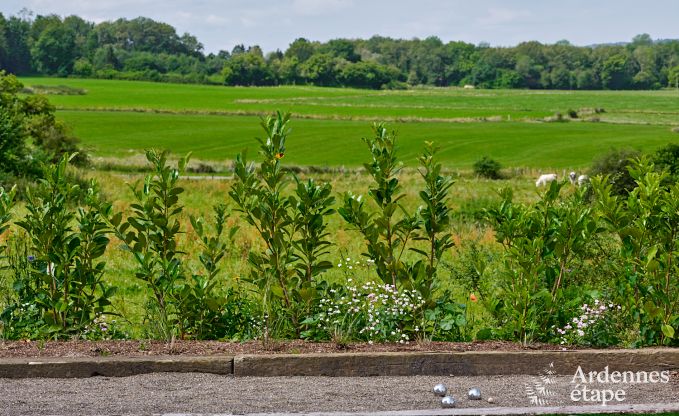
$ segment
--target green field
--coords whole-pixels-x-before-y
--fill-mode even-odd
[[[418,89],[403,91],[384,91],[307,87],[283,87],[249,88],[164,84],[143,82],[43,78],[23,78],[25,85],[65,85],[86,90],[85,95],[51,95],[50,99],[59,109],[59,116],[71,125],[75,133],[95,156],[123,157],[135,154],[148,147],[168,148],[177,153],[193,151],[197,159],[216,161],[231,159],[244,147],[254,147],[253,137],[260,135],[259,116],[277,110],[293,112],[293,131],[288,147],[288,161],[298,165],[358,166],[365,158],[365,150],[359,139],[370,134],[371,121],[384,120],[399,132],[402,159],[413,166],[425,140],[433,140],[443,148],[441,156],[448,166],[465,169],[484,155],[497,159],[505,166],[540,168],[579,168],[589,165],[593,157],[612,147],[631,147],[649,151],[671,142],[679,142],[679,134],[672,132],[672,126],[679,124],[679,92],[672,90],[663,91],[587,92],[557,91],[435,89]],[[579,111],[580,118],[564,123],[538,121],[559,112],[565,115],[569,109]],[[605,113],[592,114],[582,109],[603,108]],[[595,116],[602,122],[590,121]]]

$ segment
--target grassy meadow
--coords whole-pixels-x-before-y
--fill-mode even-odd
[[[94,156],[123,158],[138,154],[146,147],[168,148],[177,153],[192,151],[197,159],[216,162],[232,159],[238,151],[255,143],[251,138],[260,135],[259,117],[277,110],[293,112],[293,135],[289,142],[287,159],[290,164],[324,166],[361,166],[366,151],[360,139],[370,134],[370,122],[384,120],[399,133],[400,155],[405,164],[413,166],[425,140],[435,141],[442,149],[441,158],[447,167],[469,170],[474,162],[484,156],[494,158],[507,167],[552,168],[570,169],[587,167],[595,156],[613,147],[633,147],[647,152],[678,139],[671,127],[679,124],[679,91],[594,91],[588,92],[507,90],[421,89],[402,91],[382,91],[294,86],[253,88],[163,84],[143,82],[44,78],[23,78],[24,85],[65,86],[82,90],[83,95],[51,95],[50,99],[59,109],[58,116],[65,120]],[[579,117],[567,122],[543,122],[560,112],[568,119],[568,110],[577,110]],[[604,109],[603,113],[592,113],[595,108]]]

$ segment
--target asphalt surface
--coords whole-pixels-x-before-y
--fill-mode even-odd
[[[594,401],[572,402],[571,394],[576,385],[571,383],[573,376],[552,376],[545,378],[533,376],[435,377],[428,376],[400,377],[237,377],[198,373],[155,373],[121,378],[97,377],[82,379],[0,379],[0,415],[69,415],[210,414],[233,414],[299,412],[368,412],[372,411],[440,409],[440,399],[432,395],[432,386],[443,382],[458,401],[457,408],[549,406],[601,404]],[[679,403],[679,383],[674,377],[666,383],[628,384],[591,384],[586,387],[590,390],[624,390],[624,401],[609,404],[638,404]],[[465,396],[470,387],[480,387],[484,401],[470,401]],[[531,390],[542,403],[532,403],[529,394]],[[488,397],[493,397],[493,403],[487,402]]]

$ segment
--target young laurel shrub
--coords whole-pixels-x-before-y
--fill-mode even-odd
[[[374,138],[364,139],[372,154],[372,162],[364,165],[373,178],[374,184],[369,190],[369,195],[377,207],[376,212],[369,212],[362,197],[349,193],[344,194],[344,205],[338,210],[341,216],[361,233],[366,241],[367,251],[364,255],[373,261],[378,275],[384,284],[400,290],[408,289],[416,291],[423,298],[422,307],[418,309],[421,321],[418,327],[421,331],[417,336],[441,339],[435,329],[440,328],[442,319],[449,323],[452,314],[454,325],[465,324],[460,305],[453,303],[451,293],[445,291],[438,300],[436,294],[440,286],[436,273],[443,254],[453,246],[452,237],[448,232],[450,225],[450,214],[448,206],[448,192],[453,183],[452,178],[441,175],[441,165],[436,159],[436,148],[428,142],[424,153],[419,159],[421,167],[420,172],[425,182],[425,189],[418,194],[424,204],[414,215],[408,214],[399,202],[404,196],[399,185],[398,174],[402,166],[396,157],[395,132],[389,133],[384,124],[374,124]],[[402,256],[407,249],[422,255],[423,259],[409,262]],[[415,246],[414,241],[425,242]]]
[[[500,276],[500,289],[493,295],[502,301],[491,311],[501,324],[506,338],[515,339],[525,342],[534,341],[548,341],[553,327],[559,327],[570,318],[576,305],[567,302],[582,296],[581,280],[588,274],[586,261],[593,244],[594,238],[601,230],[597,224],[597,217],[591,206],[586,201],[586,188],[580,188],[570,195],[562,198],[561,191],[566,182],[555,182],[541,195],[540,201],[530,205],[523,205],[513,202],[513,192],[508,188],[501,190],[502,201],[499,207],[487,210],[487,217],[495,233],[496,239],[503,247],[503,267]]]
[[[111,220],[117,235],[125,244],[124,248],[132,253],[137,264],[136,277],[146,283],[152,294],[147,305],[148,319],[157,326],[154,335],[169,340],[176,336],[179,329],[181,320],[178,315],[177,304],[174,300],[175,289],[184,276],[181,261],[181,255],[177,243],[178,236],[181,232],[179,218],[184,208],[179,204],[179,197],[185,190],[178,186],[178,180],[188,161],[189,155],[179,160],[177,169],[167,166],[167,151],[159,152],[152,150],[147,150],[146,157],[153,167],[153,173],[146,176],[143,187],[139,188],[138,183],[130,186],[134,194],[135,202],[131,206],[132,213],[123,223],[122,212],[116,214]]]
[[[419,272],[401,260],[409,241],[414,238],[418,223],[416,216],[407,214],[399,202],[405,196],[399,184],[398,175],[403,165],[396,158],[395,132],[389,132],[384,124],[373,124],[374,137],[362,139],[369,146],[373,161],[364,165],[374,182],[368,193],[378,209],[373,213],[368,212],[362,197],[349,192],[344,195],[344,204],[338,211],[345,220],[362,234],[365,239],[368,251],[366,255],[375,262],[377,274],[384,283],[394,286],[411,283]]]
[[[424,205],[420,207],[417,213],[418,225],[418,230],[415,240],[426,242],[426,250],[419,248],[411,247],[411,250],[424,256],[424,263],[416,263],[413,269],[424,267],[424,272],[416,273],[412,286],[425,298],[425,306],[429,308],[434,306],[433,301],[435,291],[439,286],[436,276],[439,264],[445,252],[454,246],[451,233],[449,233],[451,219],[450,214],[448,192],[454,183],[453,179],[449,176],[443,176],[441,172],[442,166],[436,158],[437,148],[430,142],[426,142],[424,154],[419,157],[420,167],[419,171],[425,183],[425,188],[419,194],[421,201]]]
[[[485,178],[494,180],[502,178],[501,171],[501,167],[500,163],[486,156],[483,157],[483,158],[475,162],[473,166],[473,170],[475,175]]]
[[[3,312],[2,319],[5,325],[5,336],[13,337],[62,338],[84,335],[85,331],[105,312],[116,289],[107,285],[103,278],[105,262],[99,260],[103,255],[109,243],[107,220],[111,213],[111,205],[100,200],[98,186],[93,180],[83,196],[78,186],[72,184],[66,173],[67,166],[72,157],[66,155],[55,165],[45,165],[43,177],[34,191],[27,191],[26,216],[15,223],[26,232],[29,255],[27,264],[30,274],[17,274],[14,286],[17,291],[17,301]],[[80,198],[84,199],[84,206],[74,209],[73,204]],[[22,316],[26,311],[36,319],[27,320]],[[11,334],[6,333],[8,328],[14,328],[19,330]],[[15,326],[20,321],[24,323]]]
[[[639,345],[679,345],[679,315],[676,310],[679,303],[679,273],[677,267],[679,263],[679,251],[677,244],[679,233],[679,183],[663,186],[667,172],[657,172],[652,164],[643,159],[632,162],[630,173],[637,185],[626,197],[616,196],[608,177],[593,178],[592,184],[597,200],[597,207],[610,232],[618,235],[620,260],[614,283],[617,297],[614,301],[622,306],[629,326],[639,329],[634,344]]]
[[[8,236],[6,245],[0,248],[3,253],[1,258],[3,263],[0,267],[0,339],[41,339],[42,316],[35,304],[28,300],[37,298],[33,285],[23,283],[35,280],[31,274],[32,262],[34,258],[30,249],[28,239],[24,233],[15,233]]]
[[[167,165],[168,151],[158,152],[150,149],[145,155],[153,168],[153,173],[147,176],[141,189],[137,184],[132,186],[136,202],[131,205],[132,214],[123,222],[122,213],[116,214],[111,220],[117,235],[124,243],[124,248],[131,252],[137,265],[135,276],[146,283],[152,295],[146,304],[149,335],[167,340],[178,338],[214,339],[219,338],[245,338],[255,335],[252,331],[255,326],[249,312],[253,306],[239,289],[218,290],[219,264],[224,257],[238,227],[231,228],[225,241],[226,208],[222,205],[215,206],[214,233],[210,233],[202,218],[190,217],[191,223],[200,241],[201,248],[198,257],[205,274],[193,274],[184,264],[185,253],[178,248],[178,237],[182,232],[180,219],[183,209],[179,197],[185,190],[178,185],[179,177],[185,170],[190,155],[180,159],[175,169]]]
[[[285,154],[285,144],[290,131],[288,125],[291,115],[278,113],[261,120],[266,137],[258,139],[262,161],[258,169],[247,163],[245,152],[237,155],[234,167],[236,181],[229,193],[246,222],[255,227],[266,248],[260,252],[250,251],[249,262],[252,269],[249,280],[260,290],[264,312],[264,342],[267,343],[274,330],[274,336],[301,335],[303,317],[308,316],[317,293],[325,284],[314,281],[316,277],[333,266],[329,261],[323,260],[330,242],[327,238],[327,216],[333,212],[334,197],[330,196],[332,186],[328,183],[318,184],[311,179],[305,182],[298,180],[291,172],[284,170],[281,162]],[[285,195],[293,178],[297,185],[293,195]]]
[[[219,265],[232,247],[234,237],[239,228],[235,226],[226,231],[225,226],[228,215],[227,208],[223,203],[213,206],[213,232],[209,231],[209,226],[202,217],[190,216],[190,221],[199,241],[200,249],[198,258],[203,268],[203,273],[191,274],[190,279],[180,282],[175,291],[179,321],[180,334],[197,339],[248,339],[258,337],[255,307],[239,285],[222,290],[218,276],[220,270]]]

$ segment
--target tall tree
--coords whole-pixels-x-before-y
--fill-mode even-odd
[[[25,17],[11,16],[6,22],[5,38],[7,45],[7,59],[4,68],[9,72],[17,74],[23,74],[30,73],[32,69],[31,62],[31,56],[29,47],[30,39],[31,22]]]
[[[309,59],[313,55],[315,51],[314,45],[304,38],[298,38],[290,44],[284,55],[288,58],[295,58],[297,62],[302,63]]]
[[[76,35],[74,31],[61,24],[47,27],[41,34],[31,49],[34,64],[36,69],[40,72],[48,74],[56,74],[62,76],[69,75],[72,71],[75,60],[77,56],[76,47]]]

